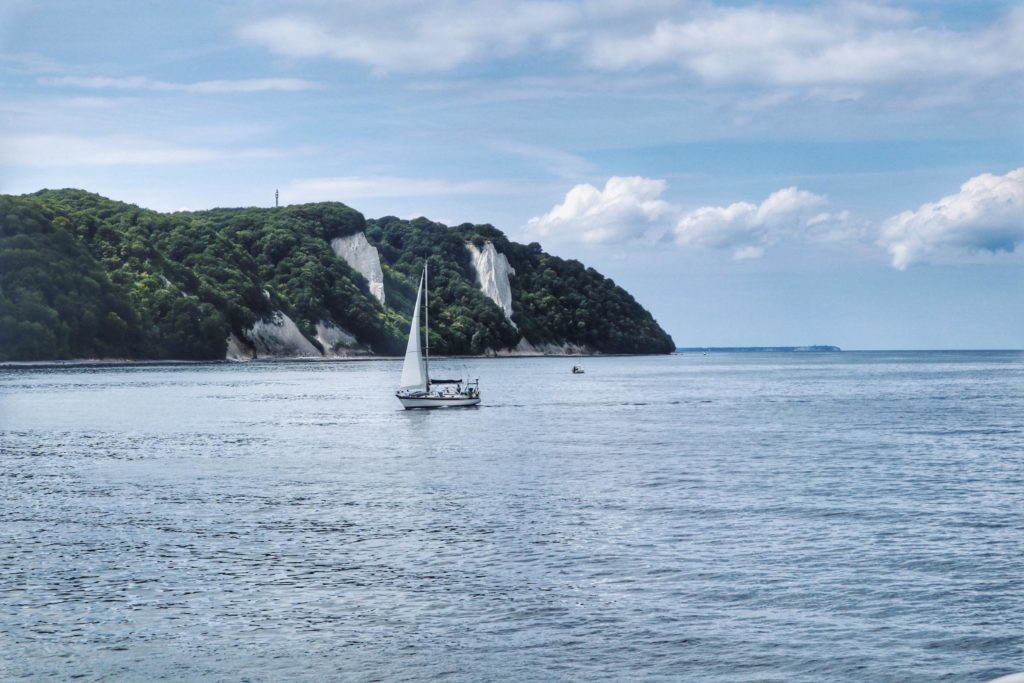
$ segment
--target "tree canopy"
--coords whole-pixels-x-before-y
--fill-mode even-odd
[[[591,268],[546,254],[537,244],[523,245],[512,242],[493,226],[465,224],[453,228],[422,218],[410,221],[389,217],[371,220],[341,203],[319,203],[276,208],[217,209],[197,212],[158,213],[80,190],[46,190],[20,197],[0,196],[0,361],[99,357],[205,359],[224,358],[229,333],[240,334],[279,309],[289,316],[316,346],[315,326],[324,319],[348,330],[372,353],[393,355],[402,353],[418,275],[429,260],[431,276],[431,348],[440,354],[481,354],[516,345],[522,336],[533,343],[578,343],[606,353],[665,353],[675,348],[670,338],[629,294]],[[498,306],[481,292],[466,243],[491,241],[517,271],[511,280],[514,326]],[[330,240],[363,231],[381,256],[387,307],[370,295],[367,280],[331,251]]]

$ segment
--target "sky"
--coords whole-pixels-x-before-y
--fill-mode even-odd
[[[180,2],[0,0],[0,193],[17,194],[70,186],[160,211],[233,206],[272,206],[278,189],[282,204],[340,200],[370,217],[425,217],[448,224],[490,223],[518,242],[540,241],[546,251],[593,266],[632,293],[682,346],[837,345],[845,349],[1024,349],[1024,2],[933,0],[915,2],[533,1],[342,2],[323,0]]]

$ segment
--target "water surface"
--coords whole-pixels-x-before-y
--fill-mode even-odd
[[[392,394],[400,372],[398,361],[0,370],[0,678],[55,680],[479,680],[894,681],[981,681],[1024,668],[1024,503],[1024,355],[989,353],[725,354],[586,359],[586,375],[571,375],[572,359],[470,359],[449,367],[480,377],[485,403],[476,409],[404,412]]]

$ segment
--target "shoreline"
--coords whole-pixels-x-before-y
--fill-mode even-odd
[[[14,361],[0,361],[0,370],[71,368],[146,367],[180,366],[232,365],[299,363],[337,363],[395,361],[401,360],[403,356],[378,356],[360,355],[356,356],[320,357],[271,357],[242,360],[221,359],[213,360],[161,359],[81,359]],[[526,358],[625,357],[690,356],[699,355],[700,351],[685,349],[663,354],[621,354],[587,353],[582,354],[528,353],[441,356],[432,356],[432,360],[456,360],[460,359],[493,360]],[[869,350],[845,350],[837,352],[781,352],[787,355],[804,356],[847,354],[915,353],[991,353],[1014,354],[1024,353],[1023,349],[904,349],[882,350],[873,349]],[[767,350],[725,351],[712,349],[709,353],[725,355],[767,355],[780,352]]]
[[[16,361],[0,361],[0,370],[9,369],[59,368],[148,367],[192,365],[237,365],[291,363],[315,363],[397,361],[402,360],[403,356],[364,356],[330,357],[271,357],[241,360],[224,359],[208,360],[187,360],[161,359],[157,360],[137,359],[83,359]],[[509,354],[462,355],[450,356],[431,356],[431,360],[468,359],[492,360],[496,359],[535,358],[577,358],[581,354],[532,354],[518,353],[513,355]],[[582,355],[589,358],[602,356],[611,357],[631,357],[673,355],[673,353],[659,354],[608,354],[592,353]]]

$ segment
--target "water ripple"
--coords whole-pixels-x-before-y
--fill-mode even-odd
[[[1024,575],[1024,476],[1020,354],[880,354],[592,359],[581,377],[563,359],[468,360],[486,392],[480,411],[403,412],[391,396],[397,362],[268,364],[0,371],[0,659],[0,678],[58,680],[378,680],[799,681],[982,681],[1024,666],[1019,577]]]

